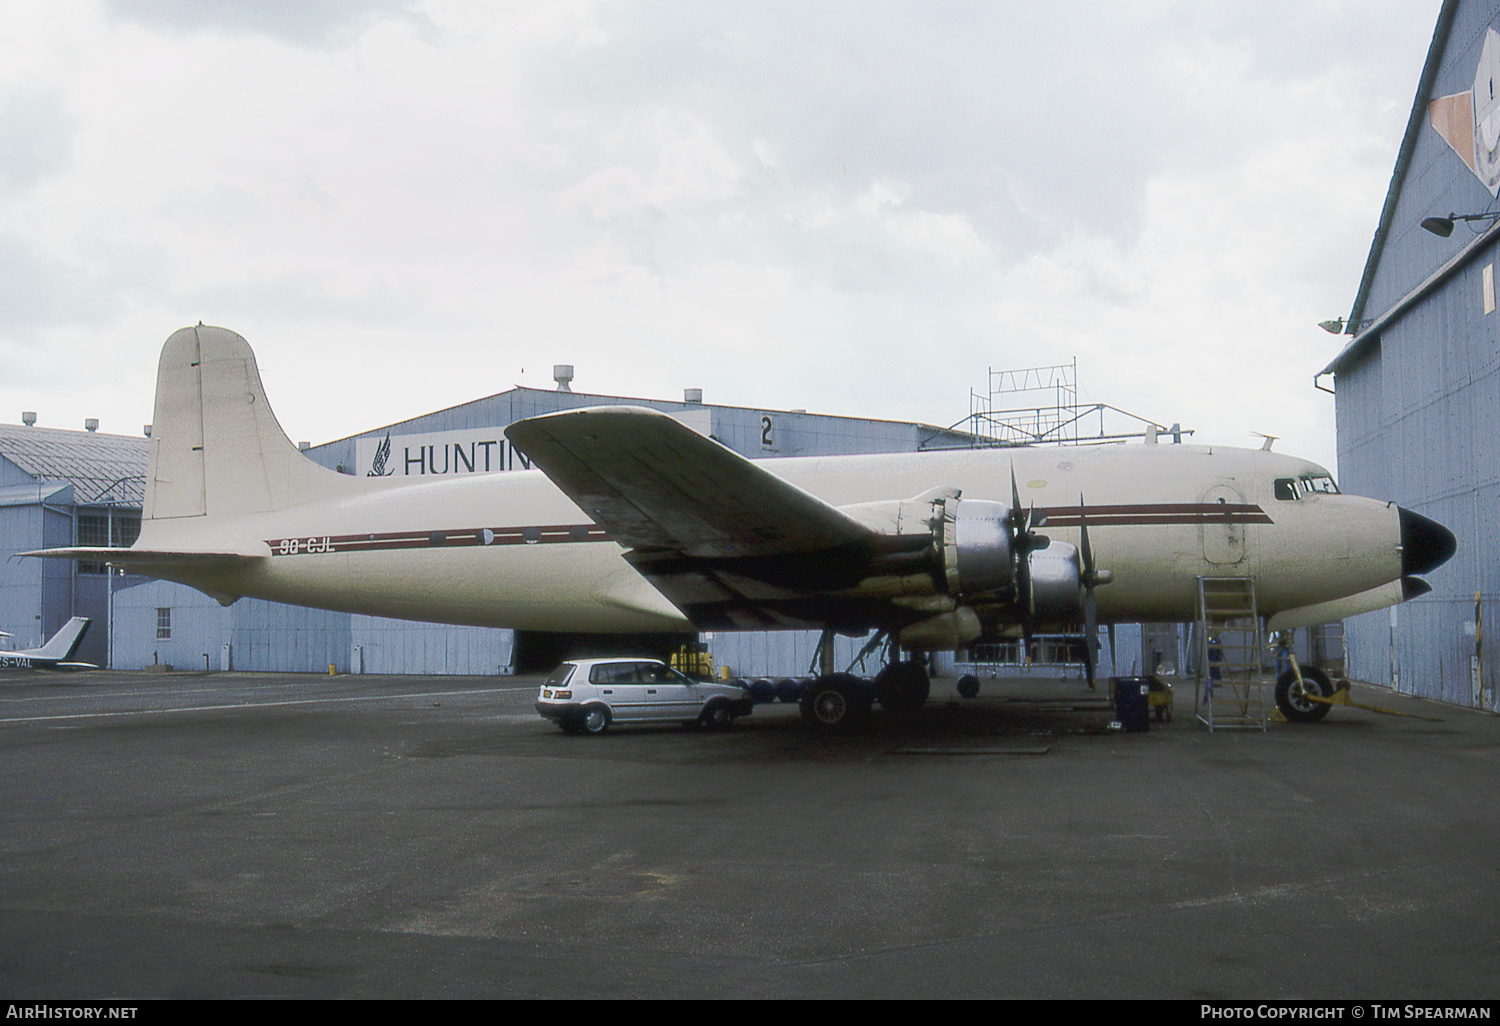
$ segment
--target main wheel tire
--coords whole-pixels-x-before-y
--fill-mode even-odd
[[[801,715],[805,720],[820,730],[829,733],[839,733],[851,730],[863,722],[871,709],[871,697],[866,686],[857,678],[850,674],[833,674],[818,679],[804,689],[800,702]]]
[[[882,707],[889,711],[901,714],[911,714],[921,709],[930,696],[930,678],[924,664],[915,660],[888,664],[875,678],[876,696]]]
[[[980,682],[976,675],[966,674],[959,677],[956,683],[956,689],[961,698],[972,699],[978,695],[980,688]]]
[[[585,732],[592,735],[602,735],[608,730],[611,720],[609,710],[603,706],[596,705],[586,707],[582,712],[579,722],[581,729]]]
[[[1328,676],[1321,670],[1315,667],[1302,667],[1301,672],[1305,688],[1298,685],[1295,672],[1288,670],[1278,678],[1275,694],[1276,705],[1288,721],[1302,723],[1313,723],[1323,720],[1331,706],[1320,702],[1311,701],[1306,695],[1310,692],[1325,698],[1333,696],[1334,688]]]

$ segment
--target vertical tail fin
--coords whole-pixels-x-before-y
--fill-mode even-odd
[[[74,616],[40,648],[23,653],[33,658],[44,660],[66,661],[72,658],[79,646],[91,622],[90,618]]]
[[[252,349],[241,336],[226,329],[201,325],[176,331],[165,343],[160,359],[144,507],[145,520],[266,512],[360,490],[360,481],[323,468],[306,458],[286,436],[268,405]]]

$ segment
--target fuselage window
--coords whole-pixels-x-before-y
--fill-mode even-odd
[[[1274,483],[1274,490],[1275,498],[1279,500],[1294,500],[1298,498],[1296,483],[1295,479],[1276,479]]]

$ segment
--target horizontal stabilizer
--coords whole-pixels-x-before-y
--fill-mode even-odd
[[[149,567],[208,567],[240,564],[269,556],[269,549],[256,553],[237,551],[197,551],[142,548],[67,547],[27,551],[19,556],[68,559],[89,562],[107,563],[118,567],[145,572]]]

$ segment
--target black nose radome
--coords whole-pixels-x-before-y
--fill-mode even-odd
[[[1403,508],[1398,508],[1402,553],[1402,576],[1424,574],[1440,566],[1453,556],[1456,550],[1456,537],[1448,529],[1432,520]]]

